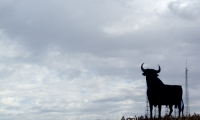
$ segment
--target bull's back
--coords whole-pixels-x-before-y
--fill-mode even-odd
[[[182,86],[178,85],[165,85],[164,89],[165,91],[166,92],[170,94],[171,95],[181,96],[182,99],[183,89],[182,91]]]

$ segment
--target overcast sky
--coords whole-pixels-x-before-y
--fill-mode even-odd
[[[187,55],[187,61],[190,99],[190,113],[200,113],[200,73],[200,12],[200,0],[162,0],[64,0],[0,0],[0,112],[1,120],[81,120],[92,120],[101,119],[118,120],[125,116],[144,115],[146,102],[146,81],[140,68],[141,64],[144,63],[144,68],[149,68],[158,69],[158,63],[161,67],[161,71],[159,77],[165,84],[180,85],[185,89],[185,79],[186,57]],[[185,90],[183,99],[185,99]]]

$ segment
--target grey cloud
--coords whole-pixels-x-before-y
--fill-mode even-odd
[[[198,15],[199,17],[199,11],[198,13],[199,5],[200,5],[199,1],[179,1],[177,2],[171,2],[168,7],[169,7],[169,8],[173,13],[173,14],[186,20],[195,20],[199,18]]]
[[[117,119],[124,115],[126,116],[143,115],[145,107],[146,97],[145,93],[146,89],[145,79],[140,68],[141,64],[145,63],[144,68],[150,68],[157,69],[159,64],[162,70],[158,77],[166,84],[180,84],[184,88],[186,53],[187,55],[191,95],[190,100],[199,106],[198,97],[194,91],[198,91],[199,87],[199,44],[199,4],[186,1],[165,2],[161,1],[157,2],[153,1],[134,1],[130,0],[124,1],[94,1],[90,0],[86,1],[66,1],[60,0],[56,1],[25,1],[21,0],[6,1],[4,0],[0,2],[0,63],[0,91],[1,100],[14,97],[22,99],[14,102],[12,98],[6,104],[1,101],[0,102],[6,109],[2,109],[2,114],[3,118],[12,120],[13,118],[22,120],[29,119],[54,120],[71,119],[75,120],[82,119]],[[192,105],[191,112],[199,112],[198,108]],[[22,113],[15,113],[16,108],[10,105],[17,105],[18,110]]]

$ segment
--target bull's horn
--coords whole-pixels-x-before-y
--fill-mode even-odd
[[[141,66],[141,69],[144,73],[145,71],[145,69],[143,67],[144,62]]]
[[[160,66],[158,64],[159,68],[157,71],[158,74],[161,70]]]

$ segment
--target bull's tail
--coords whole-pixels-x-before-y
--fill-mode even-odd
[[[181,110],[184,110],[184,103],[182,98],[181,101],[179,105],[180,105]],[[175,104],[175,108],[179,107],[178,106],[178,104]]]
[[[184,116],[184,112],[183,114],[184,110],[184,104],[183,99],[182,99],[179,105],[179,115],[180,117],[180,112],[182,112],[182,116]]]
[[[182,98],[181,104],[182,102],[181,106],[182,114],[184,110],[184,103]]]

